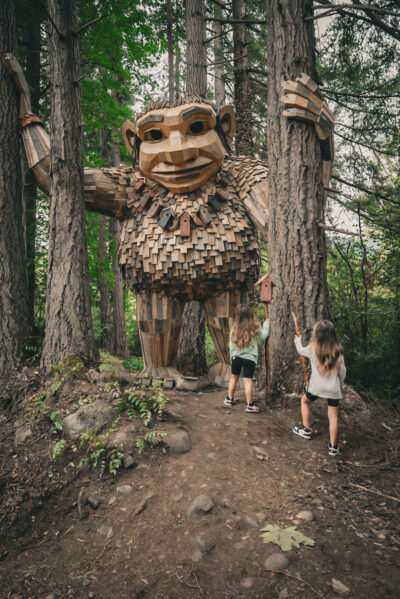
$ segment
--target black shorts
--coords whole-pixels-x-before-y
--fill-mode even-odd
[[[321,398],[312,394],[307,391],[306,393],[306,397],[311,401],[314,401],[318,399],[327,399],[328,405],[329,406],[338,407],[339,405],[339,399],[329,398]]]
[[[237,356],[232,359],[231,368],[232,375],[240,376],[243,367],[243,378],[253,378],[254,374],[255,367],[256,365],[254,361],[246,359]]]

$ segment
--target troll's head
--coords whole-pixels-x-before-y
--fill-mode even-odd
[[[125,121],[122,130],[125,143],[131,155],[138,155],[140,168],[145,176],[158,182],[171,191],[178,193],[185,193],[196,190],[206,183],[219,169],[225,156],[228,152],[235,130],[235,115],[232,107],[226,106],[219,109],[205,99],[184,97],[172,103],[166,101],[151,103],[138,117],[135,123]]]

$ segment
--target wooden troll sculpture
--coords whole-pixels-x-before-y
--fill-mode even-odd
[[[119,218],[121,225],[121,238],[118,253],[119,261],[126,284],[137,295],[137,318],[146,376],[164,380],[166,385],[185,388],[185,378],[174,368],[183,311],[186,301],[193,299],[201,302],[219,359],[210,374],[214,381],[221,382],[230,376],[228,339],[236,304],[248,302],[248,291],[259,277],[260,249],[257,232],[266,233],[268,214],[267,168],[265,164],[254,158],[229,155],[229,146],[235,133],[235,113],[229,106],[218,108],[203,98],[179,98],[173,104],[166,101],[151,104],[137,118],[135,123],[125,122],[122,131],[125,143],[131,155],[138,158],[139,165],[97,169],[85,168],[85,202],[88,210]],[[321,141],[325,163],[323,178],[328,177],[332,151],[333,118],[316,85],[309,77],[303,74],[296,82],[285,82],[283,101],[286,115],[313,123]],[[21,93],[20,121],[27,159],[40,187],[49,193],[49,138],[38,118],[31,113],[29,91],[20,65],[13,56],[7,54],[6,63]]]

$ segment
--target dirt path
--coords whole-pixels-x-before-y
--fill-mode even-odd
[[[332,578],[351,589],[342,596],[357,599],[395,598],[399,588],[399,503],[376,493],[400,498],[396,433],[399,421],[384,422],[384,413],[355,409],[342,415],[340,440],[343,451],[340,458],[328,458],[326,408],[322,405],[314,412],[315,439],[306,441],[294,436],[290,430],[298,420],[298,398],[288,398],[271,413],[245,414],[243,398],[232,410],[222,406],[224,392],[213,389],[200,393],[170,393],[166,420],[159,426],[169,432],[185,428],[192,444],[190,452],[178,455],[160,448],[146,451],[137,461],[137,466],[124,471],[115,478],[98,479],[95,473],[84,473],[29,506],[22,505],[12,527],[3,522],[0,569],[1,584],[0,597],[11,598],[97,598],[101,599],[164,598],[321,598],[328,599],[340,596],[332,587]],[[263,543],[260,529],[267,524],[276,524],[283,528],[296,525],[301,532],[315,540],[315,547],[305,546],[283,553],[277,545]],[[102,500],[99,508],[82,521],[78,517],[76,502],[82,487]],[[265,560],[273,554],[289,558],[283,575],[266,570]],[[211,510],[189,513],[192,501],[210,502]],[[312,512],[312,522],[300,520],[295,515],[305,510]],[[12,460],[17,448],[4,449],[2,453]]]

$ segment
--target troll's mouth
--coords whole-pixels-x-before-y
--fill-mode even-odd
[[[199,171],[213,164],[213,161],[205,164],[201,164],[190,168],[178,170],[164,171],[152,171],[152,174],[160,177],[177,178],[181,178],[187,176],[194,176]]]

